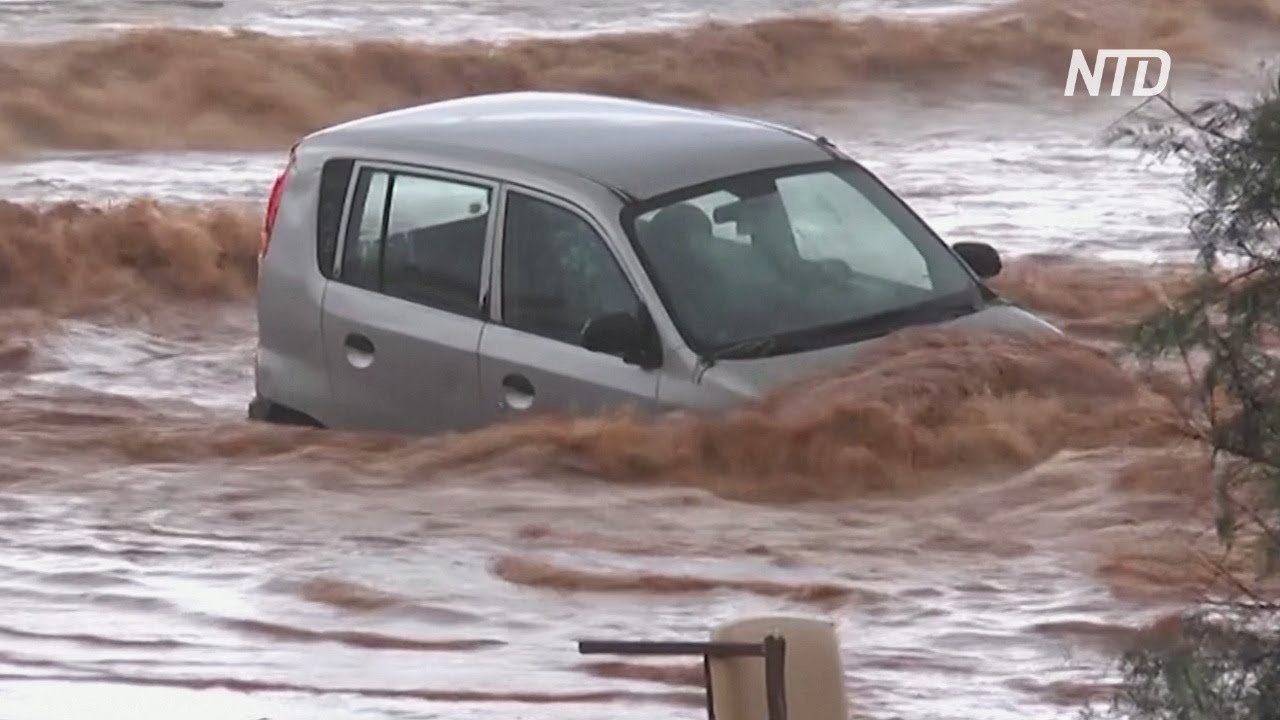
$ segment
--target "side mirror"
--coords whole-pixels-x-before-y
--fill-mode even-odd
[[[581,333],[581,345],[588,350],[620,356],[625,362],[649,369],[657,367],[661,364],[661,351],[656,342],[651,327],[629,312],[616,312],[597,316],[587,321]]]
[[[998,252],[991,246],[985,243],[969,242],[957,242],[952,247],[956,252],[980,278],[985,279],[997,276],[1003,269],[1002,261]]]

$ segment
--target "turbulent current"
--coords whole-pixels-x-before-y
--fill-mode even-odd
[[[1116,650],[1215,586],[1206,460],[1184,421],[1185,388],[1176,372],[1144,373],[1121,353],[1121,328],[1184,287],[1186,211],[1179,170],[1099,140],[1134,100],[1061,96],[1071,48],[1160,47],[1173,53],[1176,97],[1250,92],[1262,76],[1253,63],[1280,47],[1280,4],[1266,0],[886,0],[596,1],[0,0],[0,530],[0,720],[464,718],[699,718],[699,671],[688,663],[597,660],[576,655],[577,638],[700,639],[714,623],[755,614],[803,614],[836,620],[857,717],[980,720],[1073,717],[1084,703],[1107,697]],[[252,388],[257,234],[266,195],[290,142],[312,129],[374,111],[471,93],[529,88],[586,90],[745,111],[822,131],[879,173],[949,240],[989,241],[1009,257],[997,290],[1053,319],[1068,335],[1038,342],[917,329],[894,336],[854,367],[805,381],[721,417],[612,417],[519,423],[451,437],[411,438],[261,426],[242,420]]]

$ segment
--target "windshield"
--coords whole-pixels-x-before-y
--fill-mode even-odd
[[[642,205],[628,213],[629,228],[644,262],[687,343],[698,352],[711,352],[754,339],[809,332],[839,342],[837,329],[857,328],[858,322],[923,308],[945,309],[967,303],[971,310],[980,299],[978,285],[947,247],[898,199],[867,171],[853,162],[841,161],[730,178]]]

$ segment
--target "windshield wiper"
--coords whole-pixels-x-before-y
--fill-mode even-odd
[[[718,348],[700,357],[698,366],[695,372],[694,383],[700,383],[703,375],[707,370],[720,360],[764,358],[786,351],[787,346],[783,344],[777,336],[764,336],[730,344]]]
[[[977,312],[982,306],[971,299],[957,299],[952,296],[892,310],[846,322],[814,328],[796,334],[791,340],[798,345],[807,345],[813,341],[835,337],[846,343],[873,338],[910,326],[940,322],[957,318]]]
[[[950,320],[981,310],[981,304],[969,298],[958,299],[952,295],[850,321],[808,329],[749,339],[717,348],[700,357],[694,377],[694,383],[700,383],[703,374],[720,360],[763,358],[785,353],[813,349],[816,341],[836,337],[843,343],[851,343],[880,336],[904,327]]]
[[[886,325],[904,326],[922,323],[928,323],[957,318],[977,311],[981,307],[971,300],[959,300],[948,299],[944,300],[928,301],[917,305],[890,311],[868,317],[858,324],[864,324],[869,328],[876,328]]]
[[[951,296],[926,301],[914,305],[885,311],[877,314],[848,321],[786,333],[771,339],[785,342],[789,352],[802,351],[838,344],[849,344],[876,338],[907,327],[943,322],[974,313],[981,309],[981,304],[967,298],[961,299]]]

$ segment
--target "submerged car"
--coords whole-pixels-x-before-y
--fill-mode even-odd
[[[315,132],[296,143],[269,200],[259,261],[256,392],[248,411],[252,419],[333,427],[422,433],[468,429],[526,413],[588,414],[626,407],[647,411],[724,408],[812,372],[847,362],[867,342],[909,325],[940,324],[1025,332],[1057,332],[1050,324],[1003,301],[982,282],[1002,269],[996,250],[978,242],[948,245],[873,174],[824,138],[769,122],[708,111],[585,94],[522,92],[461,98],[376,115]]]

